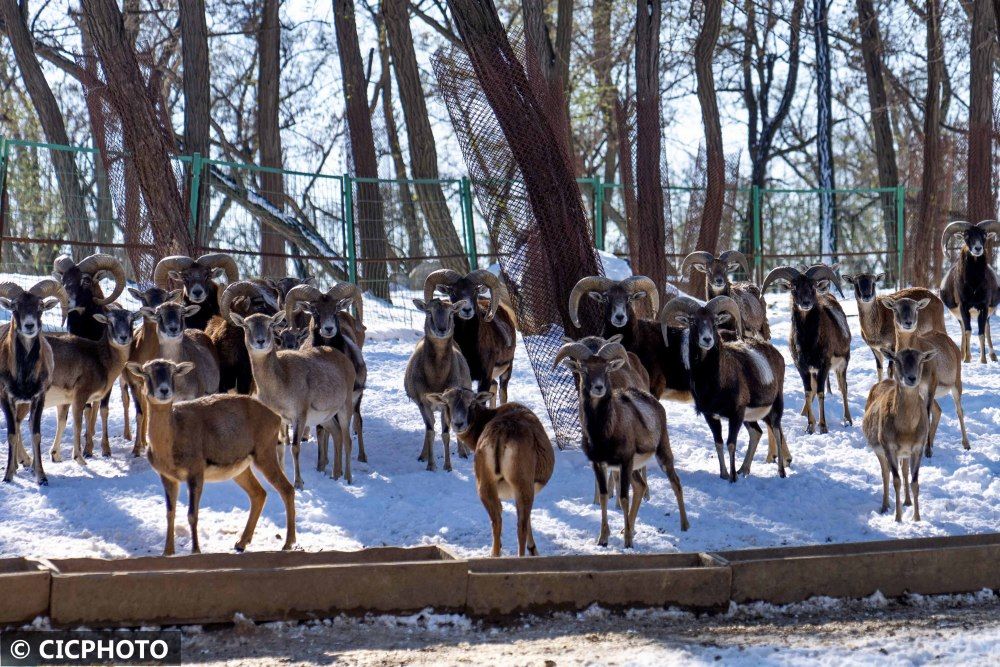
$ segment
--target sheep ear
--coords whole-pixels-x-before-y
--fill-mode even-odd
[[[143,319],[144,315],[140,312],[136,311],[136,312],[131,313],[129,319],[131,324],[135,324]]]
[[[880,273],[875,276],[875,283],[883,281],[885,277],[885,273]]]
[[[142,293],[138,290],[136,288],[128,287],[127,290],[130,295],[134,298],[140,301],[142,300]]]
[[[625,364],[627,360],[620,358],[615,358],[610,361],[608,365],[611,371],[616,371],[622,368]]]
[[[0,297],[0,306],[7,310],[13,310],[13,302],[9,299],[4,297]]]
[[[126,368],[134,377],[142,379],[143,375],[143,372],[141,364],[134,362],[129,362],[126,364]]]
[[[184,308],[184,313],[185,317],[190,317],[197,313],[201,309],[200,305],[193,304]]]
[[[816,288],[819,293],[824,294],[828,293],[830,289],[830,280],[821,280],[817,282]]]
[[[270,319],[272,325],[279,325],[285,321],[285,311],[279,311],[271,316]]]
[[[443,394],[439,393],[429,393],[424,396],[426,401],[434,405],[445,405],[445,402],[443,398]]]
[[[98,322],[102,324],[107,324],[108,318],[104,314],[98,313],[93,314],[93,319]]]
[[[427,306],[426,302],[422,299],[416,298],[412,300],[414,305],[418,310],[422,312],[426,312]]]
[[[716,324],[724,324],[732,320],[732,315],[727,312],[721,312],[716,315],[715,320]]]
[[[921,362],[926,362],[933,358],[937,355],[937,350],[930,350],[924,352],[921,357]]]
[[[690,323],[690,317],[687,315],[682,313],[678,313],[673,316],[674,321],[684,326],[688,326]]]
[[[181,362],[176,364],[175,371],[175,377],[183,376],[194,370],[195,364],[191,362]]]
[[[155,309],[151,308],[147,306],[143,306],[139,309],[138,313],[145,318],[151,319],[151,320],[156,318],[156,314]]]
[[[567,357],[568,358],[563,359],[561,363],[570,370],[575,373],[580,372],[581,368],[581,364],[575,359]]]
[[[927,307],[931,301],[930,298],[924,298],[917,302],[916,306],[917,310],[921,310]]]
[[[495,395],[491,392],[480,392],[476,395],[475,399],[478,404],[485,406],[489,404],[493,399]]]
[[[225,268],[223,267],[217,267],[212,270],[211,275],[213,279],[222,277],[226,275]]]
[[[620,343],[623,338],[623,334],[616,334],[607,339],[607,342],[612,343]]]
[[[588,293],[588,297],[597,302],[602,303],[605,301],[605,296],[602,292],[592,291]]]
[[[55,297],[49,297],[42,302],[42,309],[46,311],[50,310],[56,306],[60,303],[59,299]]]
[[[885,306],[891,309],[895,310],[897,305],[896,300],[890,297],[885,297],[882,301]]]
[[[182,301],[183,297],[183,289],[175,289],[167,293],[167,301],[171,301],[178,302]]]
[[[647,295],[646,291],[639,290],[630,295],[629,300],[633,301],[645,298]]]
[[[854,276],[850,274],[843,274],[842,277],[845,281],[852,285],[856,285]]]
[[[169,270],[168,273],[169,278],[178,281],[182,280],[182,276],[180,272],[176,270]]]
[[[893,350],[889,348],[881,348],[881,352],[886,358],[889,362],[894,363],[896,361]]]
[[[245,327],[245,322],[244,318],[240,315],[234,312],[230,312],[230,320],[236,325],[241,327]]]
[[[708,269],[706,265],[700,263],[696,263],[692,265],[695,270],[701,273],[708,274]]]

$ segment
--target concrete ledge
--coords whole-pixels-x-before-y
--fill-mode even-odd
[[[50,572],[42,563],[24,558],[0,559],[0,625],[30,622],[36,617],[47,615],[49,609],[50,587]]]

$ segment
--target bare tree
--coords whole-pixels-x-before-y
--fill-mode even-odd
[[[366,91],[366,77],[359,45],[353,0],[333,0],[335,28],[346,102],[346,111],[354,169],[357,177],[355,196],[362,262],[361,287],[382,298],[389,298],[387,267],[389,249],[384,224],[384,207],[377,181],[378,173],[373,132]]]
[[[997,53],[996,24],[992,0],[972,0],[972,22],[970,34],[970,51],[969,134],[967,144],[967,218],[974,222],[997,217],[992,175],[994,95],[994,61]]]
[[[280,169],[283,164],[279,115],[281,68],[279,0],[263,0],[263,8],[258,35],[257,125],[260,165]],[[262,220],[260,224],[261,248],[261,271],[264,276],[280,277],[286,273],[286,258],[279,256],[286,252],[284,241],[279,233]],[[284,205],[284,180],[281,172],[263,171],[260,175],[262,193],[280,210]]]
[[[705,134],[707,165],[707,187],[696,249],[716,253],[722,219],[725,193],[725,173],[726,169],[719,110],[712,64],[721,28],[722,0],[704,0],[705,12],[701,29],[695,44],[695,71],[697,79],[697,91]]]
[[[819,221],[820,225],[820,249],[825,262],[835,262],[838,245],[838,230],[836,222],[835,175],[832,132],[833,125],[832,112],[832,80],[830,56],[828,15],[828,0],[813,0],[813,21],[816,63],[817,101],[817,133],[818,179],[820,194]]]
[[[601,129],[606,141],[603,175],[603,182],[610,183],[615,181],[619,140],[615,118],[615,108],[617,100],[617,90],[612,78],[612,70],[614,63],[611,34],[612,0],[593,0],[592,7],[593,56],[592,65],[596,82],[598,102],[601,116]],[[603,213],[604,220],[610,219],[612,208],[610,202],[605,199]]]
[[[941,111],[943,76],[943,44],[941,36],[941,0],[926,0],[924,14],[926,33],[926,57],[927,81],[924,102],[922,171],[919,216],[913,236],[909,280],[915,284],[926,284],[932,280],[933,257],[937,252],[936,246],[940,207],[938,194],[939,182],[939,165],[941,157],[941,144],[940,129],[942,117]]]
[[[25,14],[26,6],[17,4],[17,0],[0,0],[0,16],[3,20],[21,76],[47,141],[52,144],[67,145],[69,141],[62,112],[36,58]],[[70,239],[77,242],[89,242],[94,240],[89,228],[81,177],[72,151],[50,150],[49,154],[55,173],[67,229]],[[90,252],[90,246],[83,246],[77,250],[81,253]]]
[[[872,0],[856,0],[861,47],[861,52],[866,79],[870,114],[870,129],[873,139],[877,167],[879,188],[886,189],[896,188],[899,184],[899,175],[888,100],[886,91],[883,55],[883,44],[876,12]],[[895,192],[882,192],[880,196],[884,229],[886,239],[896,239],[897,205]],[[885,266],[886,275],[890,281],[895,279],[896,263],[887,259]]]
[[[526,73],[538,99],[543,100],[550,124],[564,145],[566,158],[572,160],[572,146],[568,103],[568,69],[569,45],[553,42],[549,25],[545,15],[545,7],[548,3],[543,0],[522,0],[522,9],[525,32],[526,56]],[[564,41],[572,28],[572,1],[559,0],[557,23],[557,42],[562,30]]]
[[[420,179],[413,187],[432,239],[443,266],[464,272],[468,270],[468,263],[448,208],[446,196],[440,184],[433,182],[439,179],[436,146],[431,127],[411,34],[406,0],[382,0],[382,10],[403,111],[410,157],[410,168],[414,179]]]
[[[143,78],[135,52],[124,31],[123,17],[114,0],[82,0],[81,5],[94,45],[105,75],[107,99],[119,116],[124,146],[131,156],[130,161],[148,213],[148,220],[157,246],[165,251],[192,254],[194,249],[186,223],[188,219],[176,184],[177,180],[171,165],[168,138],[155,107],[154,99]]]

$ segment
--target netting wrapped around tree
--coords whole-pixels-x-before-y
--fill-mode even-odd
[[[537,220],[533,197],[537,196],[518,164],[537,164],[543,172],[554,161],[563,159],[568,166],[567,156],[549,154],[520,142],[516,156],[506,133],[512,125],[501,123],[482,86],[473,65],[466,53],[454,49],[437,51],[433,59],[434,72],[475,186],[473,190],[488,221],[491,241],[498,254],[501,273],[509,289],[525,344],[560,447],[580,442],[580,430],[577,392],[570,373],[564,368],[552,369],[552,363],[570,324],[567,317],[568,293],[580,276],[603,274],[577,186],[572,180],[572,196],[579,210],[574,209],[572,200],[562,220]],[[599,324],[596,309],[589,307],[583,312],[585,333],[596,333]],[[503,48],[494,52],[497,58],[503,57]]]

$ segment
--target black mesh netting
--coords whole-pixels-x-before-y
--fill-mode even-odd
[[[552,362],[565,334],[563,323],[566,304],[560,302],[573,284],[563,285],[567,274],[583,275],[601,270],[589,227],[582,223],[575,238],[554,238],[537,220],[530,200],[529,189],[507,138],[466,53],[457,49],[439,50],[433,57],[433,69],[474,184],[475,194],[488,220],[491,240],[499,256],[500,270],[509,289],[523,339],[560,447],[579,442],[581,436],[576,389],[571,374],[564,368],[552,369]],[[580,252],[581,240],[585,241],[591,255],[580,267],[559,266],[560,257],[571,257]],[[557,155],[528,157],[543,160],[559,160]],[[583,321],[597,323],[591,311]],[[575,197],[580,198],[579,190],[574,186]]]

